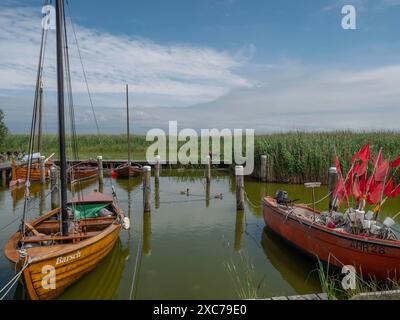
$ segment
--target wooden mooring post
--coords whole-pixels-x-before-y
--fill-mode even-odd
[[[154,194],[155,208],[158,209],[160,208],[160,188],[159,183],[155,183],[154,188]]]
[[[4,169],[1,174],[2,176],[2,184],[5,188],[7,184],[7,171]]]
[[[45,158],[44,156],[40,156],[39,160],[40,176],[40,180],[41,184],[45,184],[46,182],[46,173],[45,162]]]
[[[236,204],[237,210],[243,210],[244,208],[244,171],[243,166],[237,166],[235,167],[236,185]]]
[[[338,180],[338,173],[336,167],[330,167],[328,173],[328,190],[330,195],[329,200],[329,210],[332,210],[333,208],[334,203],[334,198],[333,193],[336,187]]]
[[[149,166],[144,166],[143,169],[143,206],[144,212],[150,212],[151,210],[151,167]]]
[[[208,182],[205,187],[206,197],[205,196],[206,204],[207,209],[210,205],[210,185]]]
[[[103,158],[102,156],[98,156],[97,158],[99,174],[99,185],[103,185],[104,181],[104,177],[103,162]]]
[[[260,166],[260,178],[262,182],[266,182],[267,180],[267,157],[266,155],[262,155],[261,157]]]
[[[58,180],[59,176],[58,169],[56,166],[52,166],[50,169],[50,176],[51,196],[51,206],[52,210],[53,210],[59,207],[59,187]]]
[[[156,156],[155,161],[156,159],[155,166],[155,183],[158,184],[159,182],[160,171],[161,163],[160,164],[161,160],[161,158],[158,154],[158,156]]]
[[[210,184],[211,180],[211,158],[208,154],[205,158],[205,171],[206,183],[209,184]]]

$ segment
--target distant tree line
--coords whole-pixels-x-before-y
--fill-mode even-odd
[[[5,120],[4,122],[5,115],[2,109],[0,109],[0,144],[3,144],[5,138],[9,132],[9,131],[6,125],[5,124]]]

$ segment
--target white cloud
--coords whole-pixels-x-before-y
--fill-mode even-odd
[[[129,83],[131,93],[146,97],[142,100],[144,105],[172,105],[176,106],[193,104],[215,100],[224,95],[234,88],[253,86],[249,80],[237,74],[237,70],[243,62],[243,52],[233,53],[222,52],[209,48],[181,44],[161,45],[146,39],[118,36],[85,28],[80,26],[76,26],[80,46],[92,93],[122,93],[124,83]],[[6,6],[0,9],[0,76],[0,90],[31,89],[34,84],[40,43],[41,23],[40,8]],[[49,32],[44,75],[46,89],[55,90],[55,33]],[[78,92],[85,92],[82,71],[74,39],[70,31],[69,43],[70,47],[70,61],[73,83],[73,91]],[[253,52],[255,48],[251,45],[247,51]]]

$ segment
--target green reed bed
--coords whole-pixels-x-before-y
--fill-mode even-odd
[[[343,167],[343,171],[347,169],[354,153],[367,143],[369,142],[373,156],[383,147],[384,157],[395,158],[400,152],[400,132],[362,132],[358,133],[343,131],[344,132],[307,133],[299,132],[276,134],[261,136],[257,136],[255,143],[255,155],[256,167],[258,167],[261,155],[267,155],[267,175],[268,181],[277,182],[302,183],[308,181],[320,181],[326,183],[328,168],[334,164],[334,151],[335,148]]]
[[[325,132],[317,133],[295,132],[255,136],[255,166],[257,174],[261,155],[267,155],[267,178],[269,182],[303,183],[309,181],[320,181],[326,184],[328,168],[334,164],[334,150],[336,149],[344,170],[348,169],[353,154],[368,142],[370,144],[373,155],[382,147],[384,151],[384,156],[394,158],[400,153],[400,132],[361,132],[340,131],[336,132]],[[116,135],[78,135],[78,141],[79,159],[94,158],[98,155],[103,155],[104,159],[127,159],[127,149],[126,134]],[[8,135],[0,148],[0,153],[11,151],[25,152],[27,148],[28,135]],[[153,142],[147,142],[144,135],[136,135],[131,137],[133,159],[145,159],[147,147]],[[43,140],[43,153],[47,155],[58,151],[58,141],[56,135],[44,135]],[[224,144],[221,139],[221,159],[223,159]],[[179,142],[178,147],[185,143]]]

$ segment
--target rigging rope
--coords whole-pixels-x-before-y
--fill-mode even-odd
[[[30,258],[26,259],[24,264],[20,271],[0,290],[0,295],[5,289],[6,291],[3,296],[0,297],[0,300],[4,300],[4,299],[15,285],[18,281],[24,271],[28,266],[30,262]]]
[[[68,13],[68,15],[74,36],[77,49],[78,55],[81,65],[84,79],[91,107],[95,122],[96,126],[97,134],[100,135],[100,132],[97,118],[95,113],[94,106],[87,78],[87,74],[84,66],[80,48],[75,28],[72,18],[71,12],[69,4],[69,1],[67,1]]]
[[[29,198],[29,192],[30,182],[32,170],[33,152],[35,141],[35,137],[37,121],[38,106],[38,102],[40,86],[42,77],[44,58],[45,48],[47,41],[47,28],[42,28],[41,46],[40,49],[38,66],[37,71],[36,86],[32,119],[28,149],[28,153],[27,178],[25,184],[24,206],[21,224],[22,241],[22,247],[24,246],[25,228],[25,222],[27,210],[27,205]],[[45,0],[44,4],[47,4],[49,1]]]

